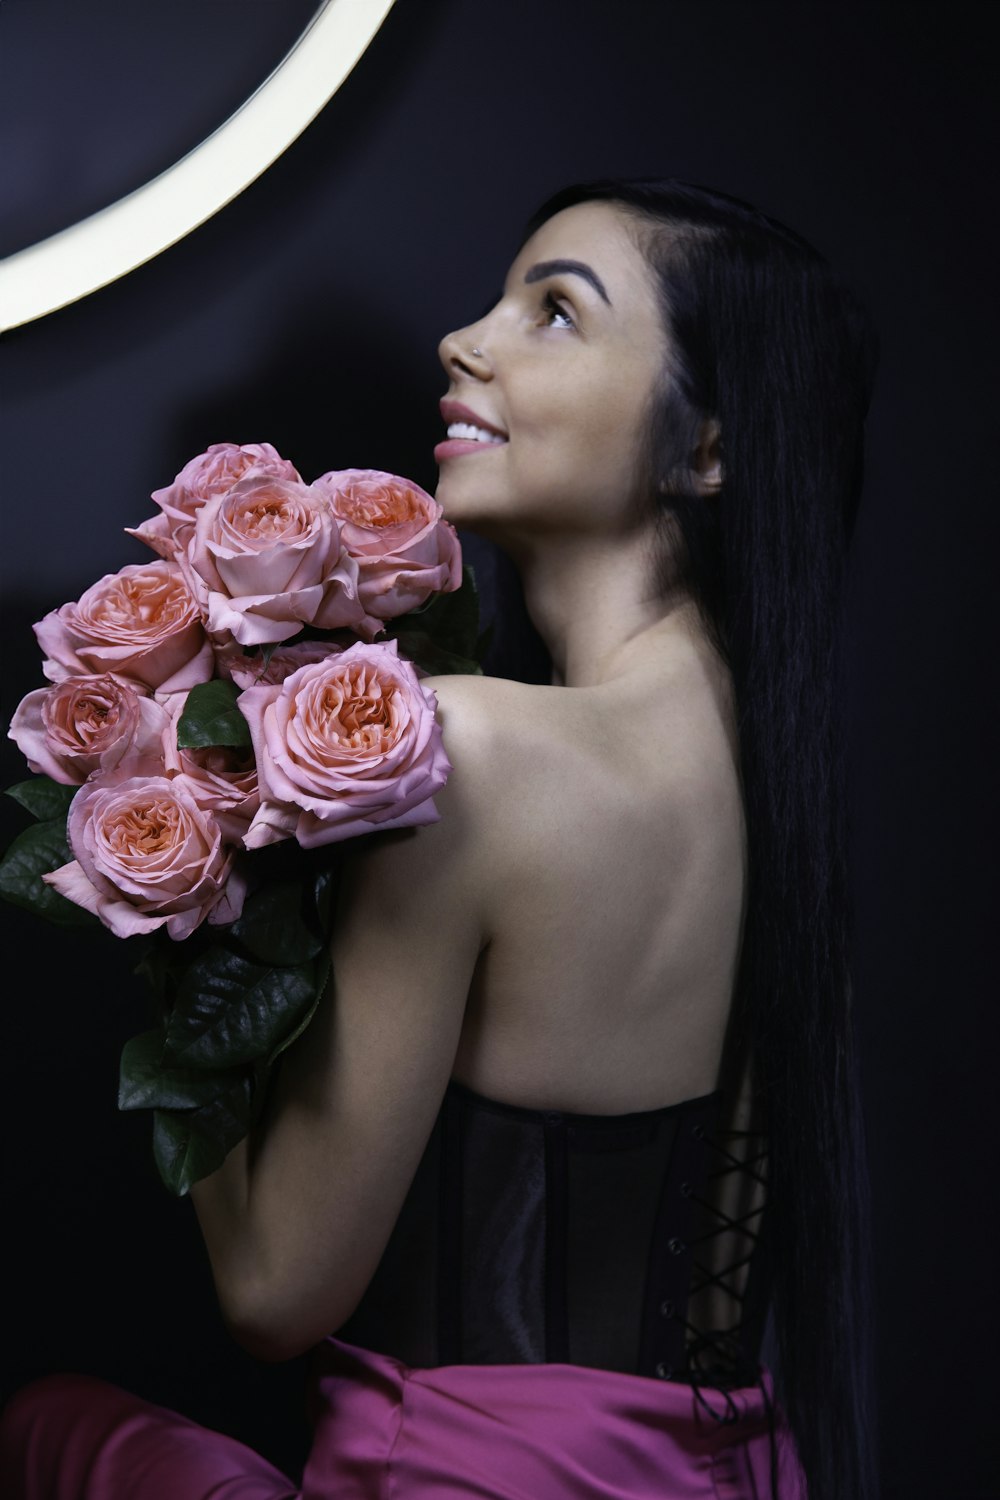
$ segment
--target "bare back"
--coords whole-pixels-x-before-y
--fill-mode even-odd
[[[739,955],[745,880],[744,831],[729,681],[690,651],[650,670],[591,688],[546,687],[494,679],[463,679],[459,688],[488,726],[491,802],[485,837],[491,934],[473,975],[453,1076],[480,1093],[515,1104],[603,1114],[650,1109],[714,1089]],[[448,692],[441,707],[447,737]]]

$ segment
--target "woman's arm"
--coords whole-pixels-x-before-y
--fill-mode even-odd
[[[345,847],[332,951],[333,979],[308,1029],[282,1057],[262,1119],[217,1170],[190,1191],[208,1251],[222,1312],[236,1340],[261,1359],[294,1358],[341,1324],[353,1311],[378,1263],[432,1129],[453,1065],[472,974],[486,940],[482,801],[483,735],[473,716],[459,710],[468,697],[457,682],[434,680],[446,745],[455,769],[436,801],[441,821],[417,829],[366,836]]]

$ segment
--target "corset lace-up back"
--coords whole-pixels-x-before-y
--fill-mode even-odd
[[[573,1363],[688,1383],[698,1392],[755,1384],[768,1297],[765,1138],[740,1100],[731,1106],[722,1090],[657,1109],[610,1116],[525,1108],[486,1098],[452,1079],[404,1205],[371,1283],[338,1337],[422,1367],[450,1364]],[[724,1419],[725,1401],[710,1401],[711,1414]]]

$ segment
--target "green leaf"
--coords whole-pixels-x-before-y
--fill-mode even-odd
[[[145,980],[152,991],[154,999],[161,1008],[169,1008],[177,975],[184,966],[179,961],[178,949],[185,947],[168,939],[164,943],[162,930],[147,936],[142,955],[133,970],[136,976]]]
[[[44,775],[38,775],[27,781],[15,784],[6,789],[6,794],[21,805],[38,821],[47,821],[62,819],[64,824],[71,802],[79,787],[63,785]]]
[[[451,652],[430,636],[414,631],[399,631],[394,637],[398,643],[400,654],[414,662],[426,672],[435,675],[459,674],[474,675],[482,673],[482,666],[474,659]]]
[[[305,1013],[316,997],[319,976],[317,963],[293,967],[256,964],[223,948],[213,948],[189,967],[180,979],[175,1005],[168,1022],[164,1057],[172,1063],[212,1069],[251,1063],[269,1054]]]
[[[42,880],[42,874],[59,869],[73,858],[66,840],[64,819],[56,819],[32,825],[20,833],[7,848],[0,863],[0,896],[14,904],[61,926],[83,926],[97,924],[100,920],[87,910],[70,901]]]
[[[130,1039],[124,1046],[120,1061],[118,1107],[124,1111],[138,1109],[193,1109],[212,1102],[233,1088],[232,1071],[179,1068],[164,1062],[165,1029],[157,1028]]]
[[[221,1166],[229,1152],[249,1131],[251,1120],[252,1079],[246,1074],[238,1080],[226,1094],[194,1110],[155,1110],[153,1118],[153,1153],[155,1162],[164,1184],[178,1196],[186,1195],[194,1183],[209,1175]]]
[[[314,905],[320,930],[328,942],[331,930],[339,872],[339,866],[332,864],[322,869],[316,874],[313,897]]]
[[[223,746],[249,747],[252,742],[248,724],[237,705],[240,690],[232,681],[215,679],[198,685],[189,691],[177,728],[177,744],[183,748],[201,748]]]
[[[303,906],[307,893],[302,881],[282,881],[265,885],[246,899],[241,916],[227,930],[256,959],[268,964],[291,965],[302,964],[317,956],[324,946],[323,936],[308,925],[303,916]]]
[[[399,651],[431,673],[481,673],[482,668],[478,661],[479,635],[479,599],[472,565],[463,564],[463,584],[456,590],[436,594],[420,608],[387,623],[386,636],[399,640]]]
[[[293,1028],[277,1045],[266,1061],[266,1067],[270,1068],[281,1054],[297,1040],[311,1022],[330,977],[332,965],[328,957],[320,967],[316,984],[314,999]]]

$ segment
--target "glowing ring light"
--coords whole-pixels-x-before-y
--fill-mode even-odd
[[[232,200],[274,162],[325,106],[370,44],[395,0],[325,0],[308,26],[278,66],[233,115],[194,149],[139,189],[72,226],[0,260],[0,331],[20,326],[83,297],[145,263],[192,231]]]

